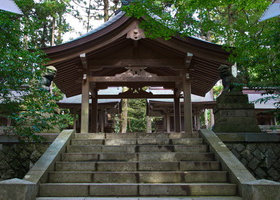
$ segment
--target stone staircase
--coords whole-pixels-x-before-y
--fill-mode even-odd
[[[139,197],[164,197],[173,198],[178,197],[186,199],[195,199],[195,197],[204,196],[198,199],[217,199],[238,200],[242,198],[237,197],[237,185],[228,182],[228,173],[220,169],[220,163],[215,160],[215,155],[209,152],[208,147],[196,133],[189,135],[181,133],[159,134],[144,134],[76,134],[67,148],[66,152],[62,154],[61,160],[56,162],[55,171],[48,172],[48,182],[40,185],[38,200],[49,199],[61,199],[53,197],[74,197],[74,199],[85,197],[115,197],[131,197],[127,199],[142,199]]]

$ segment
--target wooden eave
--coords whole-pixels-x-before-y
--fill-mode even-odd
[[[154,65],[151,59],[143,57],[139,58],[125,55],[121,58],[117,53],[124,50],[128,46],[134,43],[132,40],[126,38],[128,31],[132,29],[140,20],[128,17],[121,13],[101,28],[85,36],[67,43],[53,47],[43,49],[50,60],[48,64],[57,68],[57,74],[54,81],[66,96],[69,97],[81,94],[81,82],[85,70],[81,61],[80,55],[85,53],[87,57],[90,67],[89,72],[95,76],[113,76],[124,72],[125,70],[123,65],[130,62],[135,64],[139,63],[143,65],[150,63],[150,67],[147,67],[146,71],[161,76],[179,76],[178,67],[184,67],[184,57],[189,53],[193,53],[192,65],[189,71],[192,81],[192,93],[197,95],[204,96],[215,84],[219,79],[217,68],[222,64],[229,64],[227,60],[229,53],[224,50],[222,46],[206,42],[191,37],[183,38],[176,36],[169,40],[157,39],[142,39],[137,42],[148,49],[151,48],[160,49],[161,53],[167,54],[155,59]],[[135,82],[119,83],[97,83],[96,87],[100,89],[104,89],[111,86],[140,86],[163,86],[166,88],[175,88],[175,82],[154,83],[139,83]]]

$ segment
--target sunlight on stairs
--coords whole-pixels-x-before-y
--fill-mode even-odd
[[[177,200],[186,200],[190,199],[195,200],[240,200],[241,198],[237,196],[237,185],[228,182],[228,172],[221,170],[219,162],[215,160],[214,154],[210,153],[208,147],[196,133],[189,135],[181,133],[159,134],[139,134],[76,134],[68,147],[66,152],[62,154],[60,161],[56,162],[55,171],[49,172],[48,177],[48,182],[40,185],[40,190],[38,200],[63,199],[72,199],[79,200],[86,199],[107,200],[111,199],[126,200],[130,199],[147,200],[157,199],[164,200],[170,199]]]

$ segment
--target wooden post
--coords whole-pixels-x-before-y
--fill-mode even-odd
[[[167,115],[166,113],[163,117],[164,133],[165,132],[167,132]]]
[[[193,132],[192,111],[191,94],[191,83],[187,78],[189,79],[189,75],[188,73],[183,75],[183,83],[184,101],[184,121],[185,133],[190,134],[194,133]]]
[[[167,133],[170,133],[170,115],[167,115]]]
[[[197,115],[198,114],[194,113],[194,123],[193,121],[194,125],[194,129],[197,130],[198,130],[197,125]]]
[[[98,131],[98,103],[97,94],[97,90],[98,89],[94,88],[92,90],[92,97],[91,118],[91,132],[93,133],[97,133]]]
[[[82,100],[81,117],[81,133],[88,133],[89,129],[89,82],[87,77],[85,76],[83,81],[82,82]]]
[[[73,129],[76,130],[77,128],[77,112],[75,108],[73,110],[74,117],[73,118]]]
[[[102,109],[100,112],[99,118],[100,130],[103,134],[104,132],[104,126],[105,118],[104,120],[105,115],[104,114],[105,111]]]
[[[180,117],[181,119],[180,112],[181,114],[180,109],[180,100],[179,96],[178,92],[179,93],[177,88],[175,88],[174,91],[174,97],[175,95],[174,100],[174,132],[180,132],[181,130],[181,122]]]
[[[200,130],[201,126],[200,119],[200,112],[198,111],[196,118],[197,116],[197,130]]]

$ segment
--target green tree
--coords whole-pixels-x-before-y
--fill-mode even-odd
[[[145,17],[145,21],[141,24],[146,32],[146,36],[152,38],[162,37],[167,39],[180,33],[182,37],[189,36],[194,36],[206,39],[209,41],[224,45],[226,50],[230,51],[231,55],[228,61],[238,64],[238,70],[239,76],[244,84],[250,87],[264,89],[271,94],[273,99],[280,101],[280,39],[280,18],[276,17],[262,22],[258,21],[272,0],[257,1],[253,0],[211,0],[207,1],[199,0],[134,0],[130,5],[123,8],[129,15],[138,18]]]
[[[79,21],[83,23],[85,30],[86,28],[86,33],[93,29],[95,21],[98,20],[104,20],[104,22],[108,21],[110,17],[114,14],[114,12],[118,7],[118,1],[100,0],[74,0],[71,2],[72,8],[72,15],[78,19]]]
[[[146,100],[144,99],[129,99],[128,102],[128,131],[131,132],[146,132]]]
[[[4,112],[6,116],[13,119],[14,125],[14,130],[20,135],[35,139],[34,133],[39,132],[45,129],[49,129],[56,125],[60,126],[64,124],[64,127],[68,125],[69,115],[61,115],[62,112],[68,112],[59,110],[56,101],[62,96],[57,93],[54,95],[43,89],[40,84],[43,75],[46,71],[45,65],[47,61],[42,51],[38,49],[41,43],[42,38],[37,36],[43,32],[45,23],[41,23],[40,19],[36,20],[36,16],[42,11],[37,6],[42,6],[44,2],[35,3],[33,0],[22,0],[17,2],[24,14],[22,17],[5,11],[0,11],[0,71],[0,103],[5,106],[5,110],[1,109],[0,113]],[[51,39],[48,39],[48,43],[51,44]]]
[[[254,84],[265,86],[279,86],[280,80],[280,67],[279,62],[280,58],[279,53],[280,41],[279,32],[280,34],[279,18],[275,18],[262,22],[258,21],[261,16],[267,7],[272,2],[269,0],[260,1],[248,0],[233,0],[221,1],[211,0],[207,1],[197,0],[159,0],[155,1],[151,0],[139,1],[136,0],[124,9],[129,15],[139,18],[144,16],[146,20],[141,24],[147,33],[147,36],[152,38],[163,37],[168,38],[179,33],[183,36],[196,36],[206,38],[212,42],[223,44],[227,50],[232,52],[230,60],[233,63],[238,62],[239,71],[246,80],[246,83]]]

